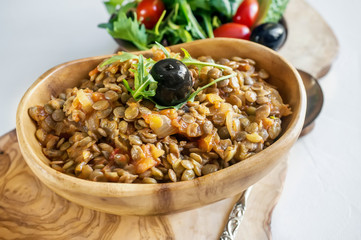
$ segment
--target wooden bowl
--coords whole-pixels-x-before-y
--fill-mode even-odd
[[[134,184],[94,182],[73,177],[59,172],[51,168],[48,164],[49,160],[44,156],[35,135],[36,126],[28,114],[29,107],[46,103],[52,95],[56,96],[67,88],[78,86],[81,80],[87,77],[90,70],[110,55],[86,58],[69,62],[56,66],[45,73],[27,90],[18,107],[16,128],[20,147],[24,158],[35,175],[47,186],[58,194],[71,201],[96,210],[119,215],[147,215],[162,214],[195,208],[236,195],[255,183],[272,170],[290,149],[300,134],[305,116],[306,104],[306,96],[302,81],[296,69],[274,51],[249,41],[217,38],[196,41],[179,45],[171,46],[172,51],[179,52],[181,47],[187,49],[193,57],[209,55],[216,59],[223,57],[229,58],[233,56],[247,57],[255,60],[258,66],[268,71],[272,77],[271,83],[277,87],[285,102],[291,106],[293,114],[285,118],[283,122],[283,130],[279,139],[268,148],[245,160],[217,172],[188,181],[172,183],[150,184]],[[144,54],[148,52],[137,52]]]

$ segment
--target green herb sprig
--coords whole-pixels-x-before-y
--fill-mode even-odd
[[[128,52],[121,52],[123,53],[119,55],[115,55],[101,63],[100,66],[101,68],[105,66],[106,65],[108,65],[118,61],[119,62],[123,62],[132,59],[136,59],[140,58],[136,55]]]
[[[189,65],[193,65],[199,68],[201,68],[205,66],[210,66],[225,70],[232,70],[232,68],[227,66],[214,63],[207,62],[203,62],[192,58],[190,54],[183,48],[180,49],[184,52],[184,57],[181,61],[186,65],[189,66]]]
[[[218,20],[218,25],[231,21],[238,7],[243,0],[162,0],[164,4],[165,8],[156,25],[151,29],[145,29],[144,24],[138,21],[135,13],[139,2],[135,0],[131,1],[117,0],[109,0],[104,2],[110,17],[107,23],[98,24],[99,27],[107,29],[108,33],[114,38],[128,41],[134,44],[138,49],[143,50],[150,48],[157,41],[166,40],[169,45],[201,39],[209,37],[213,38],[213,29],[217,27],[214,23]]]
[[[121,39],[132,42],[138,49],[143,50],[147,50],[148,48],[147,38],[148,38],[146,30],[144,24],[138,24],[137,17],[135,12],[133,12],[134,17],[132,18],[127,17],[126,13],[122,11],[117,14],[117,19],[109,24],[102,24],[98,27],[105,27],[111,36],[115,38]]]
[[[164,46],[157,42],[155,42],[157,46],[161,49],[167,58],[170,58],[171,56],[169,52]]]
[[[100,64],[100,68],[115,62],[122,62],[127,61],[131,59],[137,59],[139,63],[136,63],[136,69],[130,69],[134,74],[134,89],[131,88],[127,80],[123,78],[123,83],[126,88],[131,94],[136,101],[143,99],[147,99],[153,102],[158,109],[166,109],[170,108],[179,109],[188,102],[193,102],[195,98],[200,92],[216,83],[229,78],[235,77],[237,73],[233,73],[216,79],[192,92],[186,100],[176,105],[172,106],[163,106],[156,103],[153,99],[156,93],[157,83],[149,72],[156,62],[150,58],[146,59],[141,55],[137,55],[127,52],[122,52],[122,54],[114,56],[106,60]],[[188,51],[182,48],[182,50],[184,53],[184,58],[180,60],[187,66],[193,65],[200,69],[205,66],[210,66],[225,70],[233,70],[230,67],[214,63],[204,62],[197,60],[192,58]],[[163,46],[156,41],[156,45],[163,51],[167,58],[171,58],[170,52]]]
[[[188,98],[184,101],[176,105],[172,106],[163,106],[156,103],[156,107],[159,109],[162,109],[173,108],[178,110],[179,109],[188,102],[194,102],[195,97],[202,91],[207,88],[215,84],[216,83],[226,79],[234,77],[238,74],[234,73],[232,73],[232,74],[220,77],[205,85],[197,89],[197,90],[190,94]],[[155,103],[154,100],[153,102]]]
[[[214,63],[207,62],[203,62],[192,58],[188,51],[183,48],[181,48],[184,54],[184,58],[180,60],[186,65],[189,66],[191,65],[201,68],[205,66],[210,66],[225,70],[226,69],[231,71],[232,69],[232,68],[227,66]],[[169,52],[164,46],[157,42],[155,42],[157,46],[161,49],[167,58],[169,58],[171,57]]]
[[[138,63],[136,64],[137,68],[136,70],[134,69],[130,69],[134,74],[134,90],[130,88],[129,84],[127,80],[123,79],[123,82],[128,91],[132,94],[133,98],[137,101],[143,98],[149,99],[154,96],[155,96],[156,93],[157,83],[152,76],[147,70],[147,68],[151,67],[155,63],[151,61],[147,61],[142,55],[139,55],[138,59]]]

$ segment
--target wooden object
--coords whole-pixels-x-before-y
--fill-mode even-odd
[[[161,240],[166,239],[217,239],[220,235],[233,204],[237,200],[238,196],[196,209],[184,212],[160,216],[118,216],[94,211],[66,200],[55,193],[40,182],[27,165],[22,157],[14,130],[0,138],[0,239],[157,239]],[[254,185],[249,199],[246,213],[241,225],[236,239],[268,239],[270,235],[270,228],[271,214],[282,190],[287,167],[286,156],[271,173]]]
[[[279,50],[279,53],[291,62],[295,67],[308,73],[317,78],[323,77],[329,70],[338,53],[339,44],[335,35],[332,30],[319,13],[315,10],[304,0],[291,0],[285,12],[284,17],[286,19],[288,34],[285,45]]]
[[[306,90],[307,100],[306,116],[301,135],[302,136],[306,135],[309,132],[314,128],[315,122],[314,122],[320,113],[322,109],[324,99],[322,89],[320,85],[317,80],[312,76],[304,71],[298,70],[299,73],[301,77]]]
[[[214,39],[208,39],[177,45],[170,47],[175,52],[180,52],[181,47],[187,49],[191,55],[195,57],[209,55],[215,59],[230,58],[234,56],[247,57],[255,60],[258,67],[265,69],[271,76],[270,83],[277,87],[284,101],[290,105],[293,113],[283,119],[283,130],[278,140],[268,148],[247,159],[222,170],[193,180],[174,183],[152,184],[121,184],[94,182],[72,177],[52,169],[48,164],[48,160],[43,154],[40,146],[35,137],[35,125],[28,114],[28,110],[31,106],[45,104],[52,95],[56,96],[70,86],[78,86],[80,81],[100,62],[105,58],[104,56],[87,58],[62,64],[50,70],[39,78],[29,89],[25,94],[19,105],[17,115],[17,131],[20,149],[30,168],[43,183],[60,195],[76,203],[93,209],[120,215],[147,215],[168,213],[197,208],[236,195],[255,183],[271,171],[289,150],[297,139],[302,129],[306,106],[306,95],[302,81],[296,69],[275,52],[261,45],[248,41],[226,38],[218,38]],[[141,52],[145,55],[150,52]]]

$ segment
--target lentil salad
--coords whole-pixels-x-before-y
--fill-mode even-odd
[[[288,105],[284,104],[277,90],[266,82],[270,77],[266,70],[258,69],[254,60],[235,57],[228,59],[223,58],[216,61],[207,55],[197,59],[204,64],[191,64],[187,66],[192,80],[193,97],[175,107],[160,106],[150,98],[137,99],[134,94],[139,58],[130,58],[124,61],[103,62],[89,73],[89,79],[85,79],[80,87],[71,88],[53,98],[43,106],[36,106],[29,109],[29,114],[37,123],[36,136],[40,143],[51,167],[61,172],[84,179],[95,181],[103,181],[129,183],[154,183],[183,181],[211,173],[246,159],[272,144],[281,132],[281,117],[291,114]],[[151,61],[158,62],[169,57],[183,60],[179,54],[166,52],[158,48],[153,48]]]

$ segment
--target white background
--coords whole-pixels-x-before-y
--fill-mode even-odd
[[[361,143],[361,24],[361,0],[322,0],[308,1],[324,17],[334,31],[340,43],[340,53],[331,70],[321,81],[325,96],[324,108],[316,123],[315,129],[309,134],[298,141],[291,152],[288,173],[283,194],[273,214],[272,223],[273,240],[293,239],[306,240],[339,239],[361,239],[361,159],[360,155]],[[56,65],[70,60],[92,56],[110,54],[115,50],[117,45],[105,31],[96,27],[98,23],[105,22],[108,16],[100,0],[55,0],[51,1],[41,0],[0,0],[0,136],[15,128],[15,117],[17,105],[25,91],[43,72]]]

